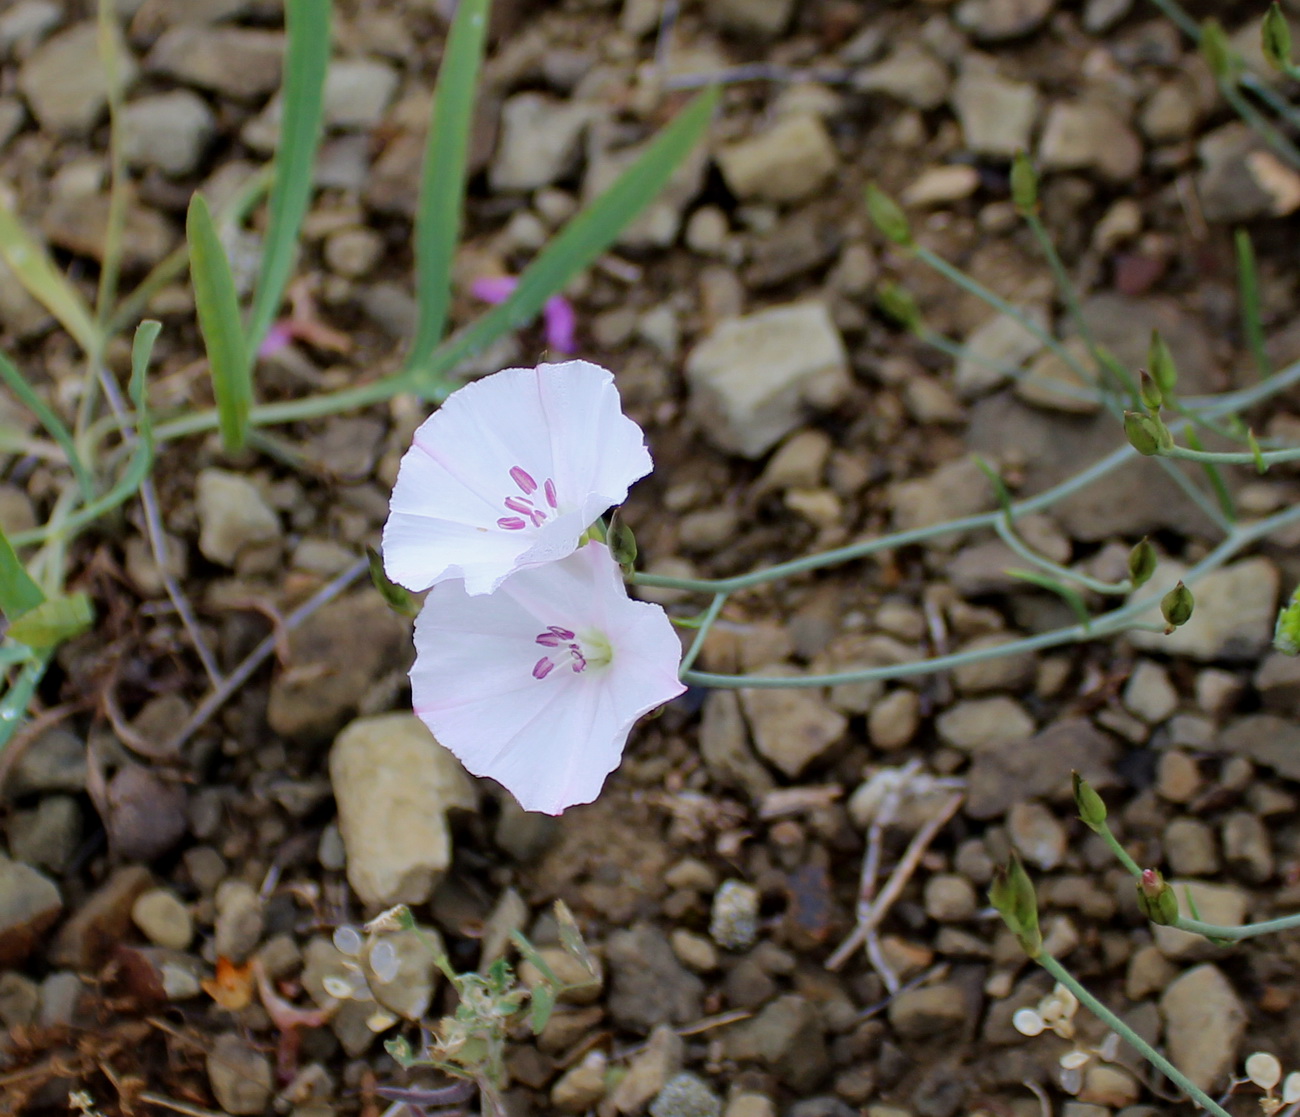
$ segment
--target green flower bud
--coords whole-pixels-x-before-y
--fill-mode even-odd
[[[1094,788],[1075,771],[1072,775],[1073,792],[1081,821],[1095,832],[1100,832],[1104,826],[1107,818],[1107,809],[1103,801]]]
[[[1028,215],[1037,211],[1039,178],[1036,169],[1027,154],[1022,151],[1017,153],[1011,166],[1010,179],[1011,196],[1016,209],[1023,215]]]
[[[1158,413],[1163,403],[1163,393],[1153,377],[1145,370],[1139,370],[1139,397],[1144,407],[1152,414]]]
[[[1234,81],[1237,66],[1237,60],[1227,35],[1219,21],[1213,18],[1208,18],[1202,23],[1200,45],[1201,53],[1215,78],[1220,81]]]
[[[1275,627],[1273,646],[1277,651],[1290,656],[1300,655],[1300,586],[1296,587],[1288,604],[1280,610]]]
[[[922,319],[919,307],[911,293],[904,287],[892,281],[887,281],[877,286],[876,297],[877,306],[885,315],[910,332],[916,333],[921,329]]]
[[[1145,869],[1142,873],[1137,884],[1137,894],[1138,906],[1149,920],[1159,925],[1171,925],[1176,922],[1180,913],[1175,892],[1156,869]]]
[[[1177,379],[1177,370],[1170,349],[1157,330],[1153,330],[1148,350],[1147,367],[1150,375],[1160,390],[1163,400],[1172,397]]]
[[[1265,58],[1273,68],[1282,73],[1290,72],[1292,52],[1291,32],[1288,21],[1279,4],[1274,0],[1264,19],[1262,29],[1262,48]]]
[[[867,186],[866,193],[866,204],[869,218],[872,222],[887,239],[900,246],[909,246],[913,240],[909,222],[902,208],[890,197],[881,191],[874,183]]]
[[[1156,570],[1157,562],[1157,554],[1149,538],[1145,537],[1131,550],[1128,561],[1128,567],[1130,580],[1134,588],[1140,587],[1150,580]]]
[[[1008,927],[1017,937],[1022,947],[1031,958],[1038,957],[1042,948],[1042,936],[1039,928],[1036,895],[1033,885],[1020,859],[1014,855],[1008,863],[995,869],[994,878],[989,891],[989,901],[999,913]]]
[[[374,547],[366,547],[371,581],[391,609],[400,615],[414,617],[420,612],[420,604],[409,591],[389,580],[384,570],[382,559]]]
[[[1168,625],[1167,634],[1186,623],[1193,616],[1194,600],[1192,593],[1181,580],[1162,597],[1160,605],[1161,611]]]
[[[1123,420],[1124,432],[1129,442],[1137,451],[1145,456],[1154,456],[1172,447],[1172,436],[1163,422],[1156,417],[1132,411],[1125,411]]]
[[[634,567],[638,552],[636,540],[631,528],[614,513],[607,534],[607,541],[612,557],[623,569],[625,573],[630,573]]]

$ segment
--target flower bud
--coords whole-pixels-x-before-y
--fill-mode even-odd
[[[1172,446],[1172,437],[1165,424],[1155,417],[1132,411],[1125,411],[1123,421],[1125,435],[1129,442],[1137,451],[1145,456],[1154,456]]]
[[[1010,173],[1010,185],[1013,204],[1022,215],[1030,215],[1038,210],[1038,174],[1027,154],[1021,151],[1014,158]]]
[[[1161,612],[1168,625],[1167,634],[1186,623],[1193,616],[1194,600],[1192,593],[1181,580],[1163,596],[1160,604]]]
[[[1201,28],[1200,50],[1213,76],[1220,81],[1230,81],[1233,77],[1236,61],[1230,42],[1221,24],[1216,19],[1210,18],[1204,21]]]
[[[915,333],[921,328],[921,315],[919,307],[910,292],[902,286],[894,282],[886,281],[878,286],[876,294],[877,305],[884,314],[909,331]]]
[[[1033,885],[1020,859],[1013,855],[1006,865],[996,868],[989,892],[989,901],[999,913],[1008,927],[1017,937],[1021,946],[1031,958],[1038,957],[1042,948],[1042,936],[1039,928],[1036,895]]]
[[[1262,48],[1265,58],[1272,67],[1282,73],[1288,73],[1291,66],[1292,44],[1289,24],[1278,3],[1274,1],[1264,18],[1262,29]]]
[[[1153,330],[1148,350],[1147,367],[1150,375],[1160,390],[1163,398],[1168,399],[1173,394],[1177,379],[1177,371],[1171,351],[1157,330]]]
[[[366,547],[371,581],[389,607],[401,616],[414,617],[420,612],[420,605],[411,592],[391,581],[386,575],[382,558],[374,547]]]
[[[1153,377],[1145,370],[1139,370],[1139,397],[1144,407],[1152,414],[1158,413],[1163,403],[1163,393]]]
[[[1148,537],[1144,537],[1131,551],[1128,560],[1129,577],[1133,587],[1137,588],[1148,582],[1155,572],[1157,564],[1157,554]]]
[[[638,554],[637,542],[631,528],[616,513],[612,519],[607,534],[607,541],[612,557],[625,573],[631,573]]]
[[[1094,788],[1075,771],[1072,775],[1073,792],[1081,821],[1096,833],[1104,827],[1107,817],[1107,809],[1103,801]]]
[[[1145,869],[1142,873],[1137,885],[1137,898],[1139,907],[1143,913],[1151,922],[1161,925],[1170,925],[1176,922],[1179,916],[1179,910],[1176,896],[1171,886],[1166,882],[1158,871],[1153,869]]]
[[[1296,587],[1288,604],[1280,610],[1275,627],[1273,646],[1276,650],[1284,654],[1294,656],[1300,654],[1300,586]]]
[[[900,246],[909,246],[913,240],[908,219],[899,205],[873,183],[866,188],[866,206],[870,220],[887,239]]]

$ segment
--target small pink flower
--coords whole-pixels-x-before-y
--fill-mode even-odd
[[[544,305],[542,315],[547,346],[556,353],[567,356],[576,351],[576,315],[570,303],[563,296],[555,295],[548,299]],[[518,286],[518,279],[507,276],[481,277],[471,283],[471,294],[485,302],[494,305],[504,302]]]
[[[684,692],[677,675],[682,646],[662,607],[629,599],[619,568],[604,545],[591,542],[562,560],[518,571],[489,595],[470,597],[461,581],[444,582],[433,589],[415,624],[416,661],[411,673],[414,711],[470,772],[497,780],[527,809],[557,815],[570,806],[594,800],[608,775],[617,766],[636,719]]]
[[[623,501],[631,484],[653,467],[639,426],[623,414],[611,372],[582,360],[559,364],[504,370],[458,389],[415,433],[412,446],[402,458],[383,535],[384,568],[391,580],[417,593],[445,580],[463,579],[468,595],[492,593],[512,572],[570,556],[587,528],[609,508]]]

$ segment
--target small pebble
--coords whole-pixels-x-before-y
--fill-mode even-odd
[[[726,949],[739,951],[747,949],[755,943],[757,936],[757,922],[760,898],[758,890],[751,885],[735,879],[729,879],[720,886],[714,897],[710,922],[709,934],[716,943]]]
[[[188,908],[173,892],[164,888],[155,888],[142,893],[135,901],[131,910],[132,920],[151,942],[158,946],[179,950],[187,949],[193,937],[193,922]]]

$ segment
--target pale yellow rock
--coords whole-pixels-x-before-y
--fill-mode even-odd
[[[474,785],[455,757],[441,746],[418,718],[407,713],[355,719],[335,739],[328,764],[339,812],[339,828],[346,852],[348,881],[364,904],[375,906],[425,902],[451,862],[452,847],[445,816],[449,809],[476,810],[477,800]]]

